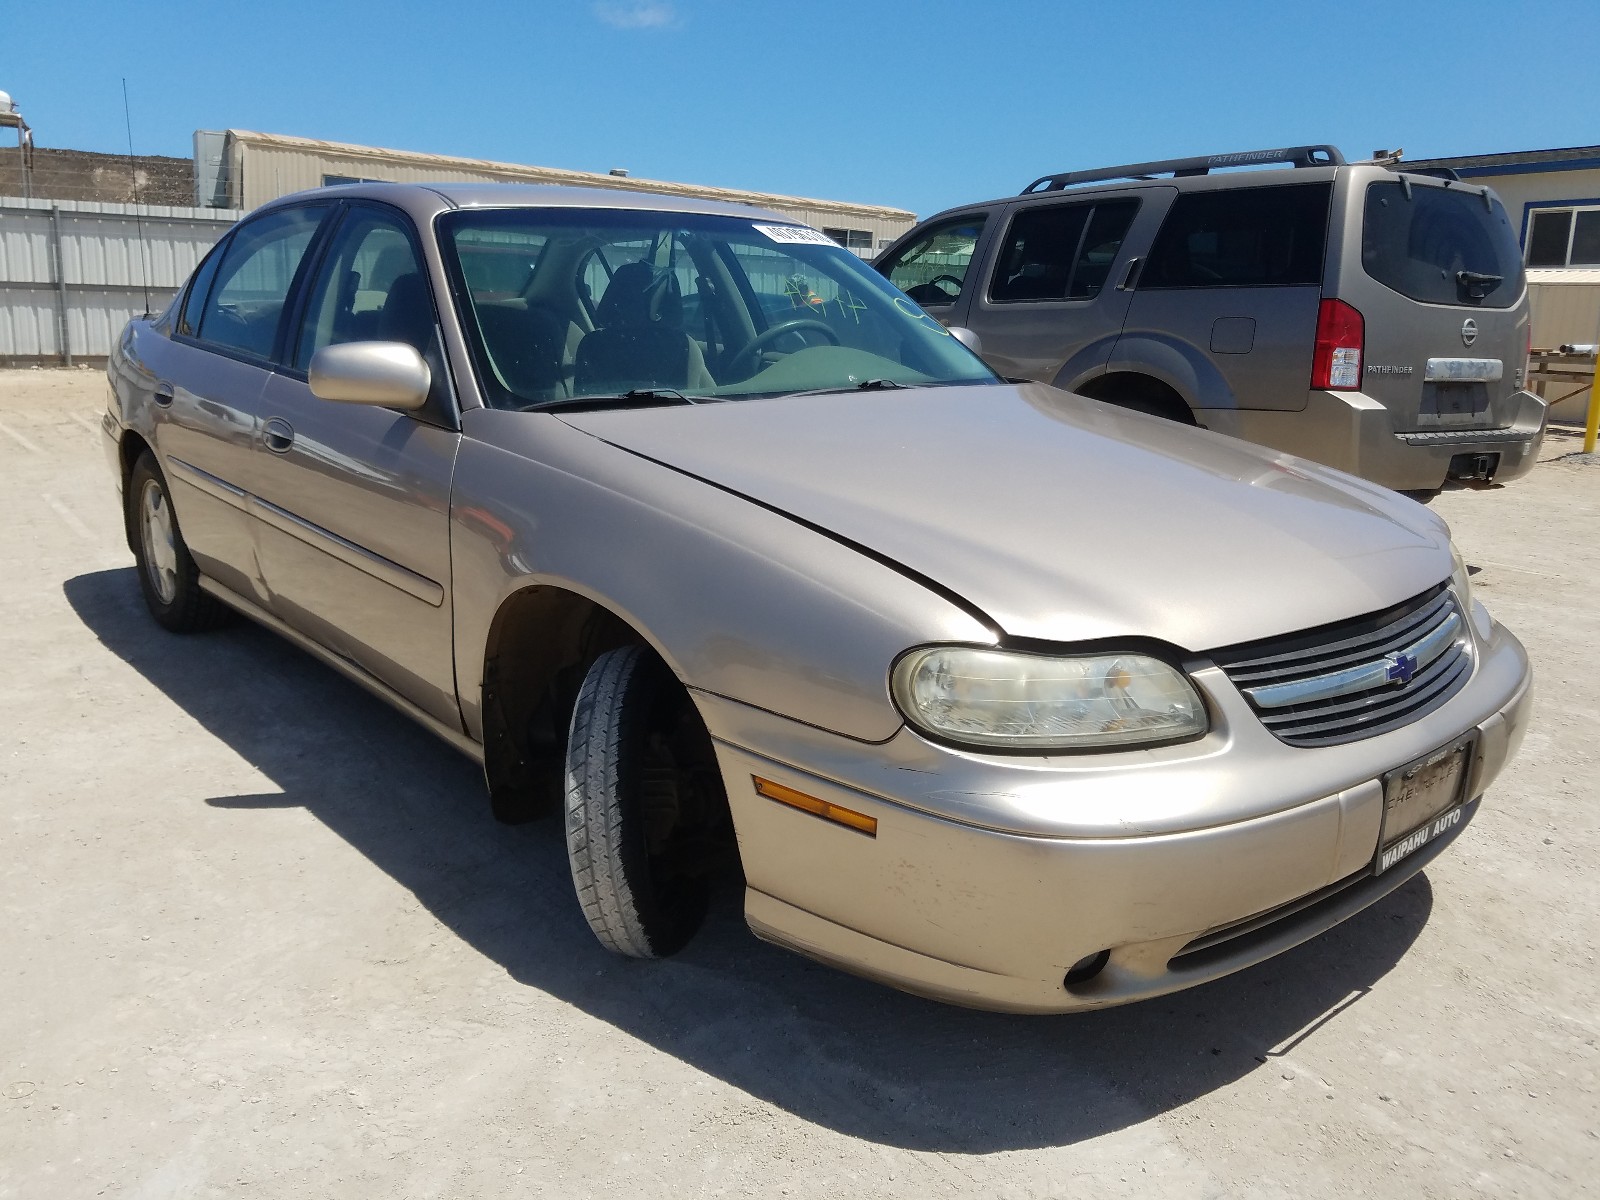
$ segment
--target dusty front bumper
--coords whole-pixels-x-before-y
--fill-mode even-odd
[[[1466,476],[1471,459],[1488,458],[1486,468],[1495,482],[1509,482],[1532,470],[1542,445],[1547,411],[1544,401],[1529,392],[1517,392],[1515,417],[1507,427],[1494,429],[1438,428],[1410,430],[1397,428],[1392,411],[1361,392],[1312,391],[1307,407],[1300,411],[1206,411],[1201,417],[1215,430],[1299,455],[1397,490],[1429,490],[1438,488],[1449,478]]]
[[[1476,802],[1520,743],[1529,704],[1529,666],[1519,643],[1498,626],[1467,688],[1447,705],[1405,729],[1332,750],[1297,750],[1276,742],[1238,705],[1223,703],[1215,737],[1181,754],[1099,756],[1098,766],[972,756],[932,746],[905,730],[883,745],[854,743],[716,697],[697,696],[719,749],[747,880],[746,916],[758,936],[896,987],[958,1004],[1009,1011],[1060,1012],[1124,1003],[1173,991],[1250,966],[1328,928],[1392,891],[1444,849],[1470,819],[1379,877],[1370,873],[1383,809],[1381,774],[1470,730],[1478,731],[1466,794]],[[755,792],[757,776],[876,819],[875,837],[772,801]],[[1067,972],[1108,953],[1093,978],[1067,985]],[[1280,808],[1267,802],[1263,777],[1285,798]],[[1107,819],[1108,801],[1126,820]]]

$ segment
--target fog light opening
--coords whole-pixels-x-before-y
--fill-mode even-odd
[[[1106,949],[1078,960],[1067,972],[1064,979],[1064,986],[1068,988],[1087,982],[1099,974],[1109,962],[1110,950]]]

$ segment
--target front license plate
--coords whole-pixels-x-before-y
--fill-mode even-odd
[[[1374,874],[1380,874],[1459,824],[1462,819],[1461,801],[1473,744],[1469,738],[1393,772],[1384,778],[1384,814],[1378,850],[1374,862]]]

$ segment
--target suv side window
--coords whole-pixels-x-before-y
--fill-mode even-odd
[[[198,336],[206,343],[263,359],[272,358],[280,319],[289,293],[306,252],[328,208],[321,206],[275,211],[240,228],[231,239],[218,268],[215,284],[202,308]]]
[[[1331,196],[1331,182],[1183,193],[1178,196],[1156,238],[1138,284],[1139,288],[1271,287],[1321,284]]]
[[[1139,205],[1136,199],[1119,200],[1035,207],[1023,210],[1014,217],[990,290],[990,300],[999,303],[1023,301],[1090,299],[1099,294]]]
[[[974,252],[986,220],[985,214],[972,214],[935,226],[919,238],[900,249],[890,261],[878,266],[879,271],[910,298],[923,307],[932,308],[953,304],[961,295]]]

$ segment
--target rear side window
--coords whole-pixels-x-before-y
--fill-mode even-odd
[[[1155,241],[1139,281],[1139,288],[1270,287],[1321,285],[1331,192],[1331,182],[1183,193],[1176,199]]]
[[[892,283],[918,304],[925,307],[937,307],[952,304],[960,297],[985,220],[984,214],[977,214],[959,218],[936,226],[903,247],[888,261],[874,266]]]
[[[989,291],[993,302],[1090,299],[1101,291],[1138,207],[1138,200],[1120,200],[1098,203],[1082,203],[1029,208],[1015,215]]]
[[[325,206],[279,210],[241,226],[230,239],[200,318],[199,337],[208,343],[267,360],[273,353],[279,322],[293,283],[310,242],[327,210]]]
[[[194,337],[198,331],[201,312],[210,290],[211,285],[223,256],[223,251],[217,250],[209,254],[196,271],[185,298],[177,328],[178,333]]]
[[[1470,191],[1399,180],[1375,182],[1368,187],[1364,208],[1362,248],[1363,267],[1370,277],[1405,296],[1427,303],[1510,308],[1523,292],[1523,270],[1517,237],[1500,202],[1475,189]]]

